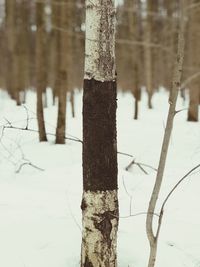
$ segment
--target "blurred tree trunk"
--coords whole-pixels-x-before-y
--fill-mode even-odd
[[[74,100],[75,102],[74,97],[74,90],[72,89],[71,88],[70,97],[71,109],[72,117],[75,118],[75,105]]]
[[[15,39],[16,33],[15,35],[16,28],[15,30],[16,24],[16,1],[12,0],[14,1],[7,1],[5,2],[6,22],[6,37],[7,45],[6,49],[7,53],[6,59],[7,57],[6,65],[7,69],[6,74],[6,88],[13,99],[15,99],[15,75],[14,75],[16,67],[16,61],[14,60],[15,46],[16,41]]]
[[[59,6],[54,4],[51,1],[51,31],[49,39],[50,39],[50,48],[49,69],[49,74],[48,79],[51,89],[52,87],[53,101],[53,105],[57,104],[56,103],[56,98],[58,95],[57,91],[59,90],[56,88],[57,84],[56,78],[57,76],[58,58],[58,54],[59,52],[57,48],[58,47],[57,42],[58,44],[58,36],[59,32],[56,26],[57,26],[59,14]]]
[[[68,49],[69,35],[68,37],[70,14],[69,10],[70,8],[70,3],[68,0],[64,0],[62,5],[60,5],[59,10],[59,15],[57,18],[58,31],[58,35],[57,46],[58,56],[57,75],[56,80],[58,91],[58,113],[56,133],[56,144],[64,144],[65,142],[66,117],[67,88],[68,86],[68,74],[67,70],[68,66],[68,59],[70,51]]]
[[[200,24],[200,14],[199,9],[193,8],[189,11],[189,24],[188,28],[189,32],[189,66],[192,66],[193,72],[190,72],[190,75],[193,75],[199,69],[200,65],[200,61],[198,56],[199,52],[200,42],[199,30]],[[190,97],[189,104],[188,117],[188,121],[198,121],[199,119],[198,112],[199,114],[199,109],[200,87],[200,80],[199,76],[193,80],[192,81],[189,86],[189,99]],[[198,2],[195,0],[188,0],[188,5],[192,5]]]
[[[115,5],[114,0],[96,0],[91,3],[90,0],[86,0],[86,38],[85,61],[84,93],[83,98],[83,182],[82,215],[83,228],[82,239],[81,267],[117,267],[117,262],[116,258],[117,236],[118,223],[117,168],[116,119],[116,83],[115,60]]]
[[[44,13],[44,7],[45,3],[40,2],[36,2],[36,23],[37,27],[36,38],[36,76],[37,98],[37,116],[39,132],[39,140],[42,141],[47,141],[47,138],[46,134],[44,117],[43,104],[43,99],[42,97],[43,93],[46,89],[46,36],[45,28]]]
[[[19,72],[18,77],[19,81],[20,103],[24,103],[25,90],[28,88],[29,84],[29,62],[28,58],[29,46],[29,11],[30,11],[28,7],[29,3],[25,0],[21,0],[18,4],[18,10],[19,10],[18,14],[19,28],[18,39],[20,42],[18,41],[18,57],[19,67],[18,65]]]
[[[153,43],[153,34],[154,14],[155,16],[154,11],[157,4],[157,1],[153,0],[147,0],[146,4],[147,6],[146,11],[147,9],[147,16],[146,20],[145,27],[144,39],[146,43],[144,51],[145,66],[146,80],[146,85],[148,96],[148,106],[151,110],[152,107],[152,103],[153,89],[153,53],[152,49],[154,49],[149,45],[147,44]]]
[[[138,119],[139,109],[139,101],[141,100],[141,96],[140,77],[141,61],[142,57],[141,48],[140,46],[135,46],[133,57],[134,57],[134,64],[133,68],[134,78],[134,88],[133,93],[135,98],[135,102],[134,119]],[[142,12],[141,8],[141,4],[140,0],[135,0],[133,1],[137,11],[139,11],[135,14],[134,19],[134,28],[135,30],[133,34],[134,34],[134,39],[137,41],[142,41],[141,38],[141,12]]]

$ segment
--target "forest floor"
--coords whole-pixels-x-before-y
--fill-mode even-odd
[[[12,129],[4,129],[0,144],[0,266],[5,267],[78,267],[80,260],[81,234],[81,212],[80,208],[82,189],[82,174],[81,143],[67,140],[66,145],[54,145],[54,136],[49,136],[49,143],[39,143],[37,133]],[[158,247],[157,267],[200,267],[200,172],[196,171],[181,184],[169,200],[165,209]],[[150,195],[155,179],[156,174],[154,170],[143,166],[147,173],[146,175],[136,164],[127,172],[124,168],[132,161],[131,157],[119,154],[119,190],[120,212],[120,220],[118,239],[118,267],[147,267],[149,247],[145,231],[145,223],[146,215],[129,216],[139,213],[146,213]],[[131,94],[119,94],[117,119],[118,129],[118,151],[128,153],[134,156],[135,161],[147,164],[157,168],[168,108],[167,94],[162,89],[160,93],[155,93],[153,100],[154,110],[149,110],[145,107],[147,101],[145,92],[142,97],[139,120],[133,121],[133,99]],[[186,122],[187,111],[184,110],[176,115],[163,184],[157,210],[158,212],[163,200],[177,181],[200,162],[200,124]],[[9,99],[5,92],[0,91],[0,125],[6,124],[18,127],[27,127],[37,129],[35,109],[35,95],[32,91],[27,93],[27,102],[25,107],[17,107],[13,101]],[[82,139],[81,112],[81,93],[77,92],[75,100],[76,106],[76,118],[71,117],[70,105],[68,105],[67,126],[67,133],[78,138]],[[55,133],[56,117],[57,108],[52,105],[50,91],[48,97],[48,108],[45,108],[45,119],[48,133]],[[187,109],[188,102],[183,103],[182,99],[179,99],[177,109]],[[155,217],[155,226],[158,221]]]

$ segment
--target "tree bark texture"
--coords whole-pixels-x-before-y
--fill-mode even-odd
[[[16,67],[17,62],[14,59],[15,54],[16,34],[16,5],[15,1],[6,1],[5,4],[6,19],[5,17],[6,25],[6,37],[7,45],[6,50],[7,48],[6,63],[7,68],[6,73],[6,87],[12,98],[15,99],[15,86],[16,88],[15,81],[15,74],[17,66]]]
[[[151,110],[152,106],[152,99],[154,87],[154,79],[153,75],[154,61],[154,57],[153,48],[150,46],[146,45],[144,51],[145,66],[146,80],[146,85],[148,96],[148,106]],[[147,9],[147,15],[145,29],[144,37],[146,43],[150,43],[154,42],[154,38],[153,37],[155,25],[153,13],[156,9],[158,4],[156,0],[148,0],[146,1]]]
[[[116,131],[116,83],[115,60],[115,11],[114,0],[96,0],[92,2],[88,0],[86,2],[86,38],[85,61],[84,93],[83,98],[83,182],[82,215],[83,227],[82,238],[81,267],[117,267],[116,253],[118,221],[118,215],[117,154]]]
[[[199,36],[199,24],[200,22],[199,9],[193,8],[189,11],[189,32],[189,49],[190,55],[189,60],[190,64],[195,71],[189,73],[192,75],[198,70],[200,66],[200,62],[198,57],[196,56],[199,52],[200,41]],[[188,121],[194,121],[194,122],[199,120],[199,109],[200,87],[200,79],[198,75],[190,84],[189,89],[189,102],[188,117]],[[191,5],[198,3],[196,0],[187,0],[188,6]]]
[[[64,144],[65,142],[66,117],[66,106],[67,98],[68,76],[68,61],[69,53],[68,48],[69,38],[67,32],[69,25],[69,17],[70,13],[68,12],[69,8],[69,2],[68,0],[64,0],[65,5],[60,5],[57,19],[58,25],[57,27],[64,29],[59,31],[57,36],[58,38],[57,42],[58,64],[57,68],[58,68],[56,80],[58,92],[58,113],[56,133],[56,144]]]
[[[37,26],[36,39],[36,75],[37,97],[37,117],[39,132],[39,140],[42,141],[47,141],[47,137],[46,134],[44,117],[43,106],[43,102],[42,95],[43,93],[46,89],[46,56],[45,52],[46,41],[45,34],[44,9],[44,3],[40,2],[36,2],[36,22]]]

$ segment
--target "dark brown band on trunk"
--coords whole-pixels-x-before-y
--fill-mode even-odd
[[[83,109],[83,182],[84,190],[97,191],[113,190],[117,189],[117,158],[116,125],[116,109],[117,105],[116,100],[116,81],[109,81],[101,82],[94,79],[89,80],[85,79],[84,82]]]

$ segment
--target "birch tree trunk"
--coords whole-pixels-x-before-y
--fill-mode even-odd
[[[36,39],[36,75],[37,97],[37,117],[39,132],[39,140],[42,141],[47,141],[44,118],[43,105],[42,93],[46,90],[46,71],[45,66],[46,68],[45,59],[45,33],[44,12],[44,3],[40,2],[36,2],[36,22],[37,26]]]
[[[116,253],[118,221],[117,170],[116,120],[116,83],[115,60],[115,9],[114,0],[92,0],[94,1],[86,0],[86,37],[85,60],[84,92],[83,99],[83,180],[82,215],[83,228],[82,237],[81,267],[117,267]]]
[[[172,88],[169,100],[169,105],[170,103],[168,114],[166,127],[163,140],[161,151],[159,164],[156,179],[153,190],[151,196],[148,209],[146,223],[146,231],[150,246],[150,254],[149,258],[148,267],[154,267],[156,259],[157,251],[158,239],[161,225],[162,215],[160,215],[157,230],[155,235],[153,229],[153,220],[156,206],[160,191],[164,173],[167,156],[169,145],[171,134],[172,133],[174,117],[176,113],[176,105],[178,94],[180,88],[180,84],[183,65],[184,49],[185,40],[184,39],[184,12],[183,14],[184,8],[184,0],[181,0],[181,8],[179,33],[178,42],[177,55],[175,61],[174,76],[173,74]]]

